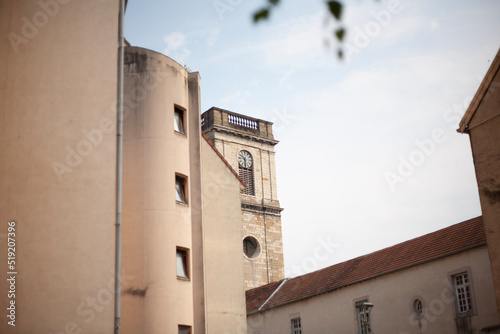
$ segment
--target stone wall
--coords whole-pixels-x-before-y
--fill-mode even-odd
[[[495,287],[498,314],[500,318],[500,225],[498,221],[500,214],[500,152],[499,148],[500,136],[500,75],[499,71],[500,65],[500,50],[499,50],[475,95],[460,124],[458,131],[462,133],[468,133],[470,138],[483,218],[485,226],[489,254]]]
[[[255,191],[254,195],[240,194],[242,206],[242,241],[249,236],[254,237],[259,242],[259,253],[251,258],[243,254],[245,271],[245,288],[248,289],[260,286],[284,278],[284,271],[283,248],[281,226],[280,204],[278,200],[277,189],[274,146],[279,142],[274,139],[272,132],[272,123],[242,115],[218,108],[212,108],[202,115],[202,128],[206,135],[235,171],[239,171],[238,160],[238,153],[242,150],[248,151],[252,155],[253,161],[253,179]]]
[[[253,258],[245,257],[244,261],[245,269],[245,288],[249,289],[273,282],[284,278],[284,270],[283,249],[281,227],[281,216],[273,214],[258,213],[244,208],[242,212],[243,232],[242,239],[248,236],[252,236],[258,240],[260,247],[259,255]]]
[[[500,316],[500,226],[499,222],[500,212],[500,151],[499,147],[500,139],[500,118],[498,115],[500,108],[500,96],[499,92],[500,80],[500,76],[497,73],[488,94],[486,94],[471,121],[469,127],[469,131],[476,175],[477,180],[481,206],[484,222],[487,233],[487,240],[489,247],[489,253],[496,290],[498,313]]]

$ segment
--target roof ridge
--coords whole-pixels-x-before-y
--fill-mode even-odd
[[[486,240],[482,216],[479,216],[397,244],[369,254],[360,256],[316,271],[292,278],[286,278],[291,284],[282,284],[276,289],[267,285],[252,289],[252,293],[247,293],[247,314],[252,314],[313,297],[321,294],[328,293],[352,285],[438,260],[485,246]],[[273,294],[268,294],[270,289],[274,290]],[[260,305],[265,297],[265,302]]]
[[[343,261],[333,265],[332,266],[353,261],[353,260],[357,260],[378,253],[392,248],[398,246],[403,246],[403,245],[415,240],[438,233],[444,230],[449,229],[453,227],[482,217],[482,215],[476,217],[457,223],[448,226],[416,237],[403,241],[369,253],[361,255],[357,257]],[[309,274],[323,270],[328,268],[330,267],[326,267],[326,268],[319,269],[310,273],[307,274]]]
[[[474,246],[451,253],[440,256],[441,257],[434,258],[416,263],[403,267],[389,271],[380,273],[376,275],[367,277],[362,279],[337,286],[309,295],[290,300],[281,304],[275,305],[270,307],[264,311],[274,308],[282,306],[288,304],[317,296],[323,294],[328,293],[352,285],[356,284],[390,274],[399,271],[407,269],[430,262],[461,253],[467,251],[480,247],[485,246],[487,243],[483,243]],[[253,314],[261,311],[262,307],[257,310],[249,314]],[[270,300],[272,296],[267,299],[266,303]],[[301,278],[302,276],[298,276],[297,278]],[[309,275],[305,274],[304,276]]]

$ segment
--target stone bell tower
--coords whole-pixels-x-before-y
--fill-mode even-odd
[[[203,132],[224,157],[245,183],[246,187],[241,193],[241,213],[243,229],[242,245],[245,273],[245,288],[249,289],[279,280],[284,278],[284,266],[281,221],[281,209],[277,196],[274,146],[279,142],[273,138],[271,122],[266,121],[242,115],[223,109],[213,107],[202,114],[201,120]]]

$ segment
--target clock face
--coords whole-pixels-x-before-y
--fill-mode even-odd
[[[253,160],[252,162],[252,157],[250,153],[246,151],[240,151],[238,154],[238,161],[240,166],[245,168],[249,168],[252,166]]]

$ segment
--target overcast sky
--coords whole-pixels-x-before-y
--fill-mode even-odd
[[[253,24],[250,15],[265,4],[265,0],[194,0],[188,1],[130,0],[126,15],[126,37],[131,44],[163,53],[200,74],[202,79],[201,94],[202,112],[214,106],[274,122],[275,138],[281,142],[276,146],[278,194],[283,211],[282,218],[286,275],[293,276],[315,270],[390,246],[480,215],[479,199],[468,136],[455,132],[460,120],[500,46],[500,1],[484,1],[407,1],[362,0],[345,2],[344,22],[347,32],[344,48],[347,60],[339,61],[336,57],[337,42],[330,37],[336,25],[327,14],[324,1],[283,0],[268,22]]]

